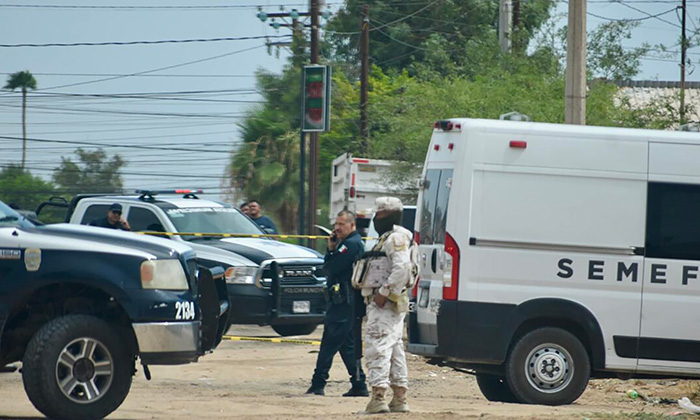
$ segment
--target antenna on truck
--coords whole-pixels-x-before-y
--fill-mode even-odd
[[[532,121],[531,117],[525,114],[520,113],[516,111],[512,111],[514,112],[504,113],[506,114],[501,114],[499,118],[500,120],[519,121],[530,122]]]

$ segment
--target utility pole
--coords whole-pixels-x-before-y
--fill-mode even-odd
[[[685,124],[685,95],[686,55],[687,46],[686,31],[686,0],[682,0],[682,26],[681,49],[681,60],[680,67],[681,71],[680,78],[680,123],[681,125]]]
[[[565,109],[565,123],[570,124],[574,124],[585,125],[586,111],[586,0],[570,0],[568,7],[567,59],[566,74]]]
[[[314,225],[316,225],[318,200],[318,190],[319,184],[318,180],[319,144],[319,136],[317,132],[311,132],[309,146],[309,188],[308,223],[308,232],[313,234]],[[311,64],[319,64],[319,0],[310,0],[311,34]]]
[[[266,22],[269,18],[273,20],[268,24],[277,30],[281,27],[289,27],[292,31],[292,42],[267,42],[268,50],[274,47],[291,47],[294,65],[299,67],[303,66],[304,60],[303,29],[305,25],[298,20],[301,17],[311,16],[309,12],[303,12],[293,9],[289,12],[267,13],[259,6],[257,16],[262,22]],[[300,129],[300,167],[298,219],[298,234],[302,235],[306,233],[305,226],[305,183],[306,147],[306,134]],[[275,20],[278,18],[291,18],[291,24],[281,23]],[[300,115],[300,123],[303,121],[304,115]],[[301,80],[301,87],[305,83]],[[300,76],[303,77],[303,71]]]
[[[522,41],[519,36],[520,16],[521,7],[520,0],[512,0],[512,25],[511,32],[512,42],[511,40],[513,50],[520,53]]]
[[[511,0],[499,0],[499,43],[503,52],[510,52],[511,48],[512,36],[511,25],[512,17]]]
[[[361,66],[360,89],[360,133],[363,141],[362,148],[366,156],[369,154],[370,140],[368,118],[368,99],[369,65],[369,3],[363,6],[363,18],[361,22],[361,39],[360,44]]]

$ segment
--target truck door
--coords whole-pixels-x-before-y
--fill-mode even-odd
[[[86,225],[90,224],[93,220],[101,218],[106,217],[109,210],[111,204],[92,204],[87,207],[84,212],[79,224]]]
[[[415,304],[417,337],[412,337],[411,341],[423,344],[437,344],[437,313],[442,296],[443,282],[443,277],[446,272],[451,277],[451,261],[447,257],[444,250],[447,212],[453,173],[453,169],[428,169],[425,173],[419,198],[416,225],[418,235],[421,276],[417,292],[417,299]]]
[[[153,210],[131,205],[128,211],[127,220],[133,232],[146,231],[165,232],[164,222],[152,211]]]
[[[700,185],[685,183],[651,181],[648,189],[646,253],[643,289],[641,327],[638,341],[631,337],[616,338],[616,351],[619,344],[623,350],[631,350],[631,346],[638,346],[638,367],[640,371],[657,371],[700,374],[700,274]],[[692,170],[698,172],[696,159],[700,154],[699,149],[690,164]],[[676,172],[682,165],[682,160],[674,159]],[[654,156],[651,152],[650,172],[654,165]],[[664,145],[669,148],[683,145]],[[699,146],[690,146],[698,150]]]

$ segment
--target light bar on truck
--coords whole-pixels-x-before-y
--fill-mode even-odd
[[[140,194],[140,198],[153,197],[159,194],[183,194],[187,198],[197,198],[195,194],[203,194],[203,189],[182,189],[160,190],[154,190],[138,189],[134,191],[136,194]]]
[[[185,189],[163,190],[149,190],[137,189],[134,193],[146,195],[169,194],[202,194],[204,190],[200,189]]]

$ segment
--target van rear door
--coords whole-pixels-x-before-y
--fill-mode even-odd
[[[419,208],[416,221],[417,237],[420,251],[421,277],[418,287],[415,308],[416,314],[415,318],[416,328],[411,341],[432,345],[437,345],[437,314],[442,296],[444,275],[451,276],[452,271],[450,258],[446,255],[444,251],[448,202],[452,183],[453,169],[438,169],[428,168],[425,172],[418,204]]]

